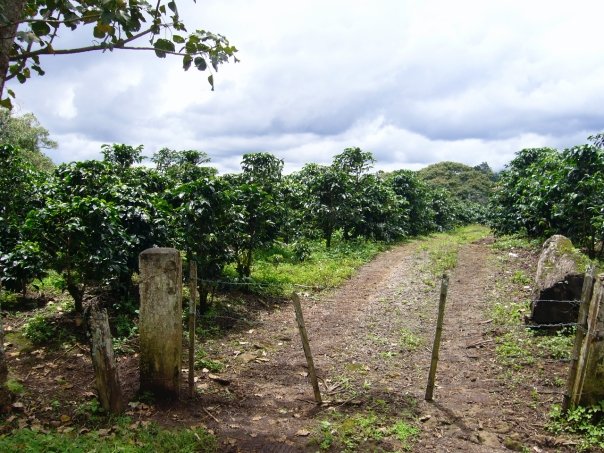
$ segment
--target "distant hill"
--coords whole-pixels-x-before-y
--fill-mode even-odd
[[[418,175],[425,181],[434,186],[447,189],[451,194],[462,200],[486,205],[495,180],[495,175],[487,163],[483,163],[477,166],[473,167],[464,164],[453,162],[442,162],[430,165],[418,171]]]

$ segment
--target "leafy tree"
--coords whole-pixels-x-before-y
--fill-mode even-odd
[[[205,152],[194,150],[175,151],[168,148],[162,148],[154,154],[151,160],[155,163],[157,170],[171,181],[175,181],[179,183],[192,182],[199,178],[203,178],[209,175],[213,175],[218,174],[216,170],[210,167],[202,166],[210,161],[209,156]]]
[[[2,163],[0,167],[0,255],[2,259],[0,263],[0,278],[7,287],[14,290],[23,290],[23,281],[24,271],[30,264],[21,263],[18,256],[14,254],[16,245],[22,240],[21,227],[29,211],[33,208],[39,206],[38,187],[41,181],[41,176],[27,160],[22,151],[12,145],[0,145],[0,159]]]
[[[115,144],[111,145],[105,144],[101,146],[102,153],[105,161],[115,166],[117,170],[123,170],[131,168],[135,164],[142,162],[143,158],[142,154],[143,148],[142,144],[136,147],[123,144]]]
[[[182,57],[183,69],[188,70],[192,65],[202,72],[210,67],[217,71],[219,65],[235,57],[236,50],[224,36],[201,30],[187,34],[186,27],[179,14],[176,0],[161,0],[150,2],[144,0],[126,1],[84,0],[63,1],[47,0],[0,0],[0,94],[4,94],[5,81],[15,78],[23,84],[34,72],[44,76],[40,57],[44,55],[61,55],[95,51],[138,50],[153,51],[160,59],[172,54]],[[67,29],[73,31],[87,25],[91,28],[94,41],[91,45],[73,48],[61,48],[57,37],[63,35]],[[1,101],[5,107],[12,107],[8,97]],[[208,80],[213,89],[213,74],[209,74]],[[147,39],[149,43],[140,42]],[[9,90],[9,95],[15,95]]]
[[[370,175],[361,176],[359,183],[358,201],[361,207],[360,216],[354,224],[352,235],[356,237],[361,236],[367,239],[386,241],[392,241],[407,235],[408,220],[406,213],[407,201],[396,194],[392,187],[383,179],[375,175]]]
[[[24,158],[40,171],[50,172],[54,167],[54,163],[42,152],[46,149],[53,149],[57,147],[57,143],[50,139],[48,130],[41,126],[36,117],[32,113],[28,113],[21,116],[15,116],[8,110],[4,108],[0,108],[0,144],[7,144],[15,146],[21,150]]]
[[[268,153],[250,153],[243,156],[242,165],[242,174],[225,176],[225,181],[231,185],[231,197],[235,214],[232,222],[229,227],[230,243],[233,248],[238,273],[241,279],[250,276],[254,251],[261,247],[266,247],[277,239],[279,232],[279,224],[283,211],[283,206],[281,194],[281,185],[283,161]]]
[[[436,229],[436,214],[433,208],[433,197],[426,183],[418,177],[417,173],[410,170],[398,170],[389,174],[386,179],[395,194],[406,202],[404,209],[405,211],[403,217],[408,223],[405,229],[410,235],[414,236],[428,234]]]
[[[552,217],[554,218],[556,227],[581,245],[585,247],[590,257],[596,257],[596,244],[604,239],[604,150],[593,145],[581,145],[564,150],[562,154],[559,168],[555,179],[557,200],[552,207]]]
[[[429,184],[436,187],[447,189],[451,195],[458,198],[463,201],[486,205],[493,187],[492,172],[489,167],[488,164],[484,163],[477,167],[471,167],[464,164],[453,162],[442,162],[430,165],[418,171],[418,175],[422,178]]]
[[[104,284],[125,270],[127,265],[127,252],[132,246],[131,240],[119,223],[119,213],[111,204],[99,198],[87,196],[62,197],[55,193],[47,199],[44,207],[30,212],[25,224],[24,236],[37,244],[44,252],[47,265],[63,276],[67,290],[74,300],[76,312],[82,312],[83,300],[87,286]],[[61,190],[59,186],[49,189],[53,191]]]
[[[368,200],[364,200],[363,187],[365,184],[363,180],[367,177],[368,172],[373,166],[375,160],[371,152],[365,152],[356,146],[355,148],[346,148],[344,152],[335,156],[332,165],[333,174],[339,178],[345,191],[345,202],[341,203],[338,209],[338,226],[342,228],[344,238],[348,240],[363,231],[367,231],[367,226],[362,226],[364,203]]]
[[[306,188],[306,202],[304,206],[308,222],[321,232],[327,248],[331,247],[333,235],[340,226],[341,210],[348,197],[346,180],[343,173],[332,166],[322,166],[314,163],[305,165],[299,174],[300,181]]]
[[[217,177],[209,173],[197,179],[177,186],[169,195],[170,200],[175,210],[175,217],[181,233],[179,241],[187,255],[187,260],[193,260],[197,262],[199,280],[197,284],[200,295],[200,311],[204,312],[208,307],[208,295],[213,285],[212,281],[218,280],[222,275],[225,265],[233,260],[233,252],[228,242],[229,236],[229,229],[233,222],[233,211],[230,198],[231,194],[229,185],[225,179]]]
[[[552,208],[557,197],[554,193],[556,189],[556,174],[559,167],[560,156],[557,150],[549,148],[532,148],[519,151],[500,176],[489,205],[489,221],[492,227],[496,232],[505,234],[523,231],[532,236],[538,237],[555,232],[552,215]]]

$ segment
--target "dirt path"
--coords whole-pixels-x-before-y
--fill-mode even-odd
[[[205,345],[208,354],[227,364],[227,369],[219,375],[230,383],[223,387],[205,373],[197,384],[203,395],[197,403],[205,408],[198,412],[223,441],[224,451],[260,452],[317,451],[322,440],[324,450],[329,444],[329,424],[366,417],[379,413],[390,419],[421,420],[420,432],[413,447],[414,451],[484,452],[505,451],[506,447],[519,450],[525,445],[535,445],[536,451],[546,451],[551,440],[544,435],[544,408],[526,402],[536,390],[532,386],[508,385],[495,358],[494,332],[488,317],[488,304],[496,291],[497,275],[506,272],[498,268],[488,243],[461,246],[457,265],[451,276],[446,319],[434,403],[423,402],[438,300],[438,284],[429,273],[428,256],[418,243],[410,243],[382,254],[365,266],[345,285],[317,299],[304,297],[304,314],[324,398],[332,404],[320,407],[315,405],[291,304],[263,315],[251,329]],[[349,451],[397,451],[409,446],[382,428],[383,437],[378,441],[356,437]],[[339,451],[335,443],[331,451]]]

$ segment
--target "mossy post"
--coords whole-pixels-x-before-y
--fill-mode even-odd
[[[153,248],[143,251],[139,256],[140,282],[140,310],[139,321],[140,343],[140,391],[147,391],[159,397],[179,396],[182,349],[182,264],[179,251],[172,248]]]

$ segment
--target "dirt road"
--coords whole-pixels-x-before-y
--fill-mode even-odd
[[[423,242],[402,245],[380,255],[340,288],[314,298],[303,294],[303,309],[325,405],[316,406],[291,304],[263,314],[254,326],[204,346],[209,354],[228,365],[220,377],[228,382],[219,383],[205,372],[197,384],[203,394],[197,404],[203,405],[202,417],[222,440],[224,451],[261,452],[318,451],[386,451],[491,452],[511,449],[519,451],[565,451],[544,429],[549,405],[561,398],[562,389],[551,385],[552,379],[539,381],[541,374],[564,374],[564,368],[552,363],[539,365],[536,373],[515,374],[497,362],[495,350],[498,332],[489,317],[493,300],[504,296],[510,272],[507,252],[495,252],[486,241],[460,246],[456,268],[451,272],[447,311],[434,402],[423,401],[438,303],[439,279],[430,273],[430,260]],[[515,266],[524,266],[530,273],[535,257],[527,255],[516,258]]]

